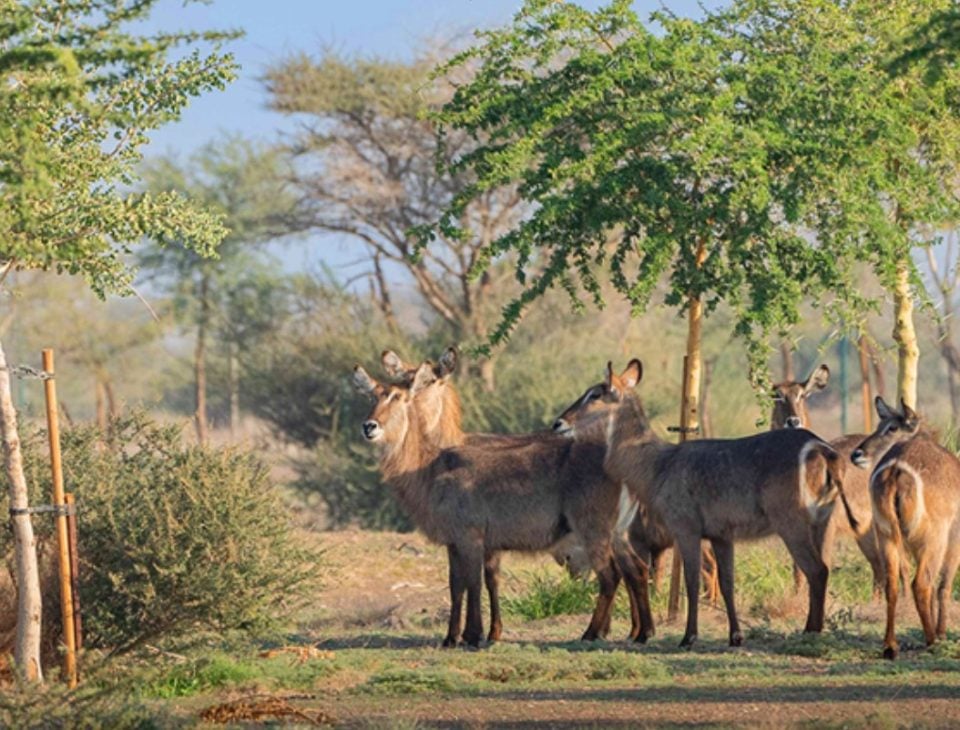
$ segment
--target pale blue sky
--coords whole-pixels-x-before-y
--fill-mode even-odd
[[[414,56],[417,43],[430,37],[453,38],[467,35],[475,28],[506,24],[522,4],[522,0],[222,0],[184,5],[182,0],[162,0],[146,24],[147,30],[203,29],[243,29],[246,36],[228,45],[241,66],[238,78],[227,89],[193,100],[180,121],[154,132],[146,155],[175,153],[183,156],[226,132],[272,141],[292,120],[265,109],[265,95],[258,79],[267,67],[297,52],[315,53],[330,45],[346,54],[402,58]],[[291,270],[316,269],[322,261],[345,279],[355,273],[363,252],[356,242],[342,236],[317,234],[295,245],[272,246],[280,255],[285,267]],[[683,17],[701,14],[699,0],[636,0],[635,7],[643,17],[662,6]],[[581,0],[581,6],[596,8],[607,0]],[[701,0],[704,7],[712,9],[723,5],[722,0]]]
[[[418,42],[431,36],[452,37],[477,27],[506,24],[523,3],[519,0],[216,0],[208,4],[168,1],[159,3],[148,24],[149,28],[176,29],[240,28],[247,35],[228,46],[242,66],[239,77],[228,89],[193,101],[180,122],[154,133],[149,152],[187,151],[209,140],[224,130],[241,132],[249,136],[271,138],[284,123],[282,118],[264,108],[264,94],[258,79],[266,67],[292,53],[316,51],[328,43],[346,53],[400,58],[412,55]],[[638,0],[634,5],[643,16],[662,6],[680,15],[699,15],[698,0]],[[600,0],[582,0],[582,6],[599,7]],[[720,0],[704,0],[704,7],[718,8]]]

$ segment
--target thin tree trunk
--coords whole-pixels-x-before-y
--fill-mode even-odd
[[[16,579],[18,595],[17,633],[14,658],[18,670],[27,681],[42,681],[40,653],[42,603],[36,545],[30,514],[19,514],[11,516],[15,542]],[[28,506],[28,495],[17,425],[17,416],[12,397],[10,376],[4,352],[0,342],[0,418],[9,488],[10,510],[25,510]]]
[[[681,416],[681,439],[685,440],[698,432],[700,417],[700,401],[702,370],[702,336],[703,302],[699,295],[691,295],[688,301],[688,332],[686,352],[687,358],[687,366],[682,394],[683,412]],[[701,268],[706,258],[705,244],[702,240],[698,242],[696,256],[696,265]]]
[[[868,345],[865,338],[862,334],[858,339],[858,348],[859,364],[861,379],[861,389],[863,416],[863,433],[872,433],[872,410],[873,406],[870,382]]]
[[[201,278],[199,295],[200,303],[200,315],[198,319],[197,334],[194,358],[195,380],[195,423],[198,441],[202,445],[207,443],[208,437],[208,430],[206,396],[206,338],[210,307],[208,296],[209,286],[209,278],[205,275]]]
[[[377,304],[391,332],[397,333],[399,330],[388,286],[382,268],[380,254],[375,254],[373,258],[374,268],[374,273],[377,294],[376,298]]]
[[[117,418],[120,414],[120,410],[111,379],[106,373],[103,378],[103,383],[105,392],[109,417],[113,419]]]
[[[791,382],[796,380],[793,362],[793,355],[792,348],[787,341],[782,341],[780,345],[780,349],[782,364],[782,382]]]
[[[230,410],[230,426],[231,438],[235,440],[237,438],[240,424],[239,387],[239,375],[238,344],[234,341],[229,342],[229,388]]]
[[[897,262],[894,296],[895,317],[893,337],[898,346],[898,363],[897,398],[912,408],[917,407],[917,378],[919,355],[919,349],[913,319],[913,300],[909,278],[909,260],[904,258]]]
[[[95,379],[96,424],[101,431],[105,431],[108,425],[108,417],[105,387],[102,379],[98,374]]]

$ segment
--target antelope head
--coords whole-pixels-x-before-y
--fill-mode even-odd
[[[403,442],[412,426],[417,428],[416,417],[413,407],[417,394],[430,386],[435,379],[432,364],[427,361],[417,368],[410,384],[383,384],[374,379],[359,365],[355,365],[353,373],[353,381],[357,390],[375,399],[372,410],[362,424],[362,432],[365,439],[372,443],[380,443],[385,446],[394,446]]]
[[[917,433],[920,427],[920,419],[916,412],[912,409],[901,399],[902,414],[897,412],[889,407],[879,395],[875,401],[879,422],[876,430],[861,443],[851,454],[851,461],[857,466],[865,469],[870,468],[878,456],[883,454],[896,444],[911,438]]]
[[[623,397],[639,383],[642,377],[642,363],[637,359],[632,359],[620,375],[614,373],[612,363],[608,362],[605,380],[587,389],[582,396],[565,410],[555,421],[552,428],[555,433],[573,438],[577,433],[597,425],[606,423]]]
[[[830,373],[827,365],[823,364],[813,371],[806,381],[786,381],[775,385],[773,394],[774,406],[771,421],[771,429],[788,428],[807,428],[809,424],[809,418],[806,406],[806,399],[811,393],[823,389],[828,383]]]
[[[434,377],[432,381],[418,390],[415,394],[425,436],[444,445],[458,441],[460,437],[461,409],[459,397],[454,387],[449,383],[450,377],[456,368],[458,357],[457,349],[450,347],[443,352],[436,364],[426,361],[417,366],[403,360],[398,354],[391,350],[385,350],[381,356],[381,363],[386,373],[399,384],[405,387],[412,387],[421,367],[428,366],[431,370]]]

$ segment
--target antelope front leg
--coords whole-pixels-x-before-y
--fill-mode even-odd
[[[443,642],[443,647],[456,647],[459,641],[461,630],[461,615],[463,594],[466,586],[460,556],[455,546],[448,545],[449,586],[451,601],[450,615],[447,635]]]
[[[464,580],[466,585],[467,599],[467,606],[466,625],[463,635],[464,642],[470,646],[478,648],[483,637],[482,600],[482,578],[484,559],[484,552],[482,547],[472,545],[468,547],[460,549],[463,555]]]
[[[631,627],[631,638],[640,643],[644,643],[655,634],[655,627],[650,606],[649,592],[650,580],[650,565],[631,549],[627,548],[625,559],[624,579],[631,597],[632,619],[637,625]]]
[[[599,591],[595,607],[590,623],[580,639],[584,641],[594,641],[604,636],[604,628],[609,626],[609,619],[620,577],[612,558],[607,564],[597,572]]]
[[[698,535],[677,540],[677,545],[682,554],[685,584],[687,592],[688,610],[685,634],[680,644],[680,648],[691,648],[696,641],[698,630],[698,606],[701,564],[701,543]]]
[[[484,580],[488,593],[490,603],[491,625],[487,640],[493,642],[500,640],[502,632],[502,626],[499,603],[499,581],[500,555],[499,551],[486,554],[484,564]]]
[[[720,590],[723,597],[727,612],[729,628],[729,640],[730,646],[741,646],[743,642],[743,636],[739,626],[734,599],[734,547],[732,541],[721,539],[712,539],[711,541],[717,564]]]

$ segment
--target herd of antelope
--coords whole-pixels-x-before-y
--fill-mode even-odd
[[[376,381],[358,364],[353,373],[356,387],[376,400],[361,429],[366,440],[379,446],[381,475],[417,527],[431,540],[448,548],[451,610],[444,646],[478,645],[483,637],[481,575],[489,595],[491,623],[487,639],[496,642],[502,631],[498,595],[500,555],[504,551],[549,552],[573,572],[596,572],[600,593],[584,639],[597,639],[609,631],[613,600],[621,579],[629,590],[632,621],[631,638],[643,642],[655,633],[648,593],[650,574],[668,547],[676,547],[683,561],[689,612],[681,647],[692,647],[697,637],[702,540],[712,547],[728,619],[730,646],[743,643],[734,600],[734,546],[737,541],[780,535],[809,588],[806,632],[822,631],[832,545],[836,531],[849,529],[872,569],[875,591],[884,591],[888,610],[883,656],[892,659],[899,653],[894,624],[900,579],[909,584],[906,554],[916,562],[912,591],[928,645],[944,636],[953,580],[960,563],[960,461],[924,430],[916,413],[903,403],[899,413],[877,397],[878,426],[874,434],[847,435],[828,443],[808,430],[806,396],[827,384],[829,369],[821,365],[807,380],[776,385],[771,431],[743,438],[665,442],[654,433],[636,390],[642,378],[642,364],[634,358],[619,375],[608,362],[605,380],[589,388],[555,420],[552,430],[512,436],[463,432],[460,401],[450,378],[457,365],[457,352],[451,347],[434,363],[408,364],[390,350],[382,354],[387,380]],[[467,599],[465,628],[460,620],[464,592]]]

